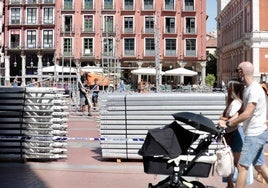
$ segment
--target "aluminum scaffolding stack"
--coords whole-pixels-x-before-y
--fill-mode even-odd
[[[24,144],[24,151],[26,159],[52,159],[67,158],[67,127],[68,115],[70,115],[66,111],[68,107],[64,99],[64,90],[56,88],[26,88],[25,103],[23,121],[23,132],[26,137]]]
[[[138,155],[138,151],[141,147],[148,130],[169,124],[174,121],[172,114],[179,112],[191,112],[204,115],[206,117],[216,122],[220,116],[225,107],[225,95],[222,93],[160,93],[138,94],[117,94],[109,94],[103,95],[100,99],[100,128],[102,157],[105,158],[128,159],[139,159],[142,157]],[[189,130],[193,127],[185,125]]]
[[[24,100],[25,88],[16,88],[4,87],[0,87],[0,159],[19,159],[23,159],[23,144],[21,139],[23,135],[22,130],[22,124],[23,112]]]
[[[27,87],[0,87],[0,160],[24,160],[31,159],[54,160],[67,157],[67,123],[69,114],[67,111],[68,106],[65,99],[64,90],[57,88],[46,88],[42,87],[37,88]]]

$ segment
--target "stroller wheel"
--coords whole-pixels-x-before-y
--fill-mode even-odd
[[[194,181],[189,182],[193,184],[193,188],[205,188],[207,187],[200,182],[196,181]]]

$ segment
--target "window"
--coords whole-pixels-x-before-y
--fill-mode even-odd
[[[124,33],[134,33],[133,28],[133,17],[124,17]]]
[[[124,0],[124,10],[133,10],[134,8],[133,0]]]
[[[63,46],[64,44],[63,48],[63,52],[64,56],[71,56],[72,54],[72,39],[70,38],[66,38],[62,39],[64,40]]]
[[[113,9],[113,0],[104,0],[104,7],[102,8],[107,9]]]
[[[154,0],[144,0],[144,10],[153,10],[154,8]]]
[[[13,30],[11,31],[10,42],[10,48],[18,48],[20,45],[20,31],[18,30]]]
[[[20,24],[20,8],[11,8],[11,24]]]
[[[54,22],[53,17],[54,19],[53,11],[54,13],[54,9],[52,8],[44,8],[44,13],[43,20],[44,24],[53,24]]]
[[[108,56],[112,56],[113,54],[113,48],[114,44],[113,43],[113,39],[111,38],[104,38],[103,41],[103,54]]]
[[[186,39],[186,54],[184,55],[189,56],[194,56],[195,58],[196,54],[196,39]]]
[[[135,42],[134,38],[125,38],[124,41],[124,55],[127,56],[134,56],[135,54]]]
[[[145,33],[154,33],[154,17],[152,16],[147,16],[149,17],[145,17]]]
[[[194,0],[185,0],[185,10],[194,10]]]
[[[168,56],[176,56],[176,39],[166,39],[165,42],[165,55]]]
[[[36,30],[27,30],[27,48],[36,48]]]
[[[37,9],[35,8],[27,8],[27,24],[36,24],[37,22]]]
[[[43,48],[52,48],[53,46],[53,30],[44,30],[43,33]]]
[[[94,27],[93,19],[93,15],[85,15],[84,18],[84,32],[93,32],[93,25]]]
[[[186,18],[186,31],[184,32],[188,33],[193,34],[195,33],[195,18]]]
[[[72,16],[70,15],[66,15],[64,18],[64,31],[67,32],[71,32],[72,30]]]
[[[84,9],[94,10],[93,9],[93,0],[84,0]]]
[[[73,10],[73,1],[71,0],[64,0],[64,10]]]
[[[113,32],[113,16],[105,16],[104,19],[105,19],[104,24],[104,29],[105,27],[104,31],[107,32]]]
[[[165,10],[175,10],[174,1],[175,0],[165,0]]]
[[[84,42],[83,40],[84,46],[84,54],[83,52],[84,56],[92,56],[93,54],[93,38],[84,38]]]
[[[175,33],[175,18],[173,17],[166,17],[165,20],[165,32],[168,33]]]
[[[155,42],[154,38],[146,38],[145,41],[145,55],[148,56],[154,56],[155,54]]]

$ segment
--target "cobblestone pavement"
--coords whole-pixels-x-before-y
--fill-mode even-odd
[[[112,188],[144,188],[148,187],[148,183],[157,184],[163,176],[159,175],[157,176],[143,173],[143,166],[141,160],[123,160],[122,162],[118,162],[114,159],[108,160],[101,157],[100,145],[98,141],[91,141],[81,139],[77,140],[68,140],[68,158],[55,161],[39,161],[13,162],[2,161],[0,164],[0,188],[62,188],[60,187],[68,188],[89,188],[94,187],[99,188],[103,188],[107,187]],[[93,113],[93,117],[82,116],[70,117],[69,126],[68,137],[77,137],[82,138],[95,137],[99,137],[97,113]],[[222,183],[220,177],[210,175],[208,178],[201,178],[199,180],[210,187],[224,188],[227,186]],[[267,187],[267,184],[262,184],[256,181],[248,188],[262,188]]]

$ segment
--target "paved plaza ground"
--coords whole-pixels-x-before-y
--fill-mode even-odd
[[[72,140],[68,140],[68,155],[67,159],[63,159],[56,161],[28,161],[24,163],[20,162],[0,162],[0,188],[62,188],[60,187],[68,188],[103,188],[107,187],[112,188],[147,188],[149,183],[157,184],[163,176],[146,174],[143,171],[143,165],[141,160],[123,160],[120,162],[116,162],[116,159],[103,159],[101,156],[101,151],[99,141],[89,141],[85,138],[99,137],[98,126],[98,113],[94,112],[92,117],[82,116],[70,117],[69,126],[68,137],[73,138],[84,138],[86,139]],[[215,175],[207,177],[199,180],[209,187],[225,188],[227,186],[221,182],[221,178]],[[261,184],[255,180],[253,184],[247,187],[252,188],[261,188],[268,187],[267,184]]]

